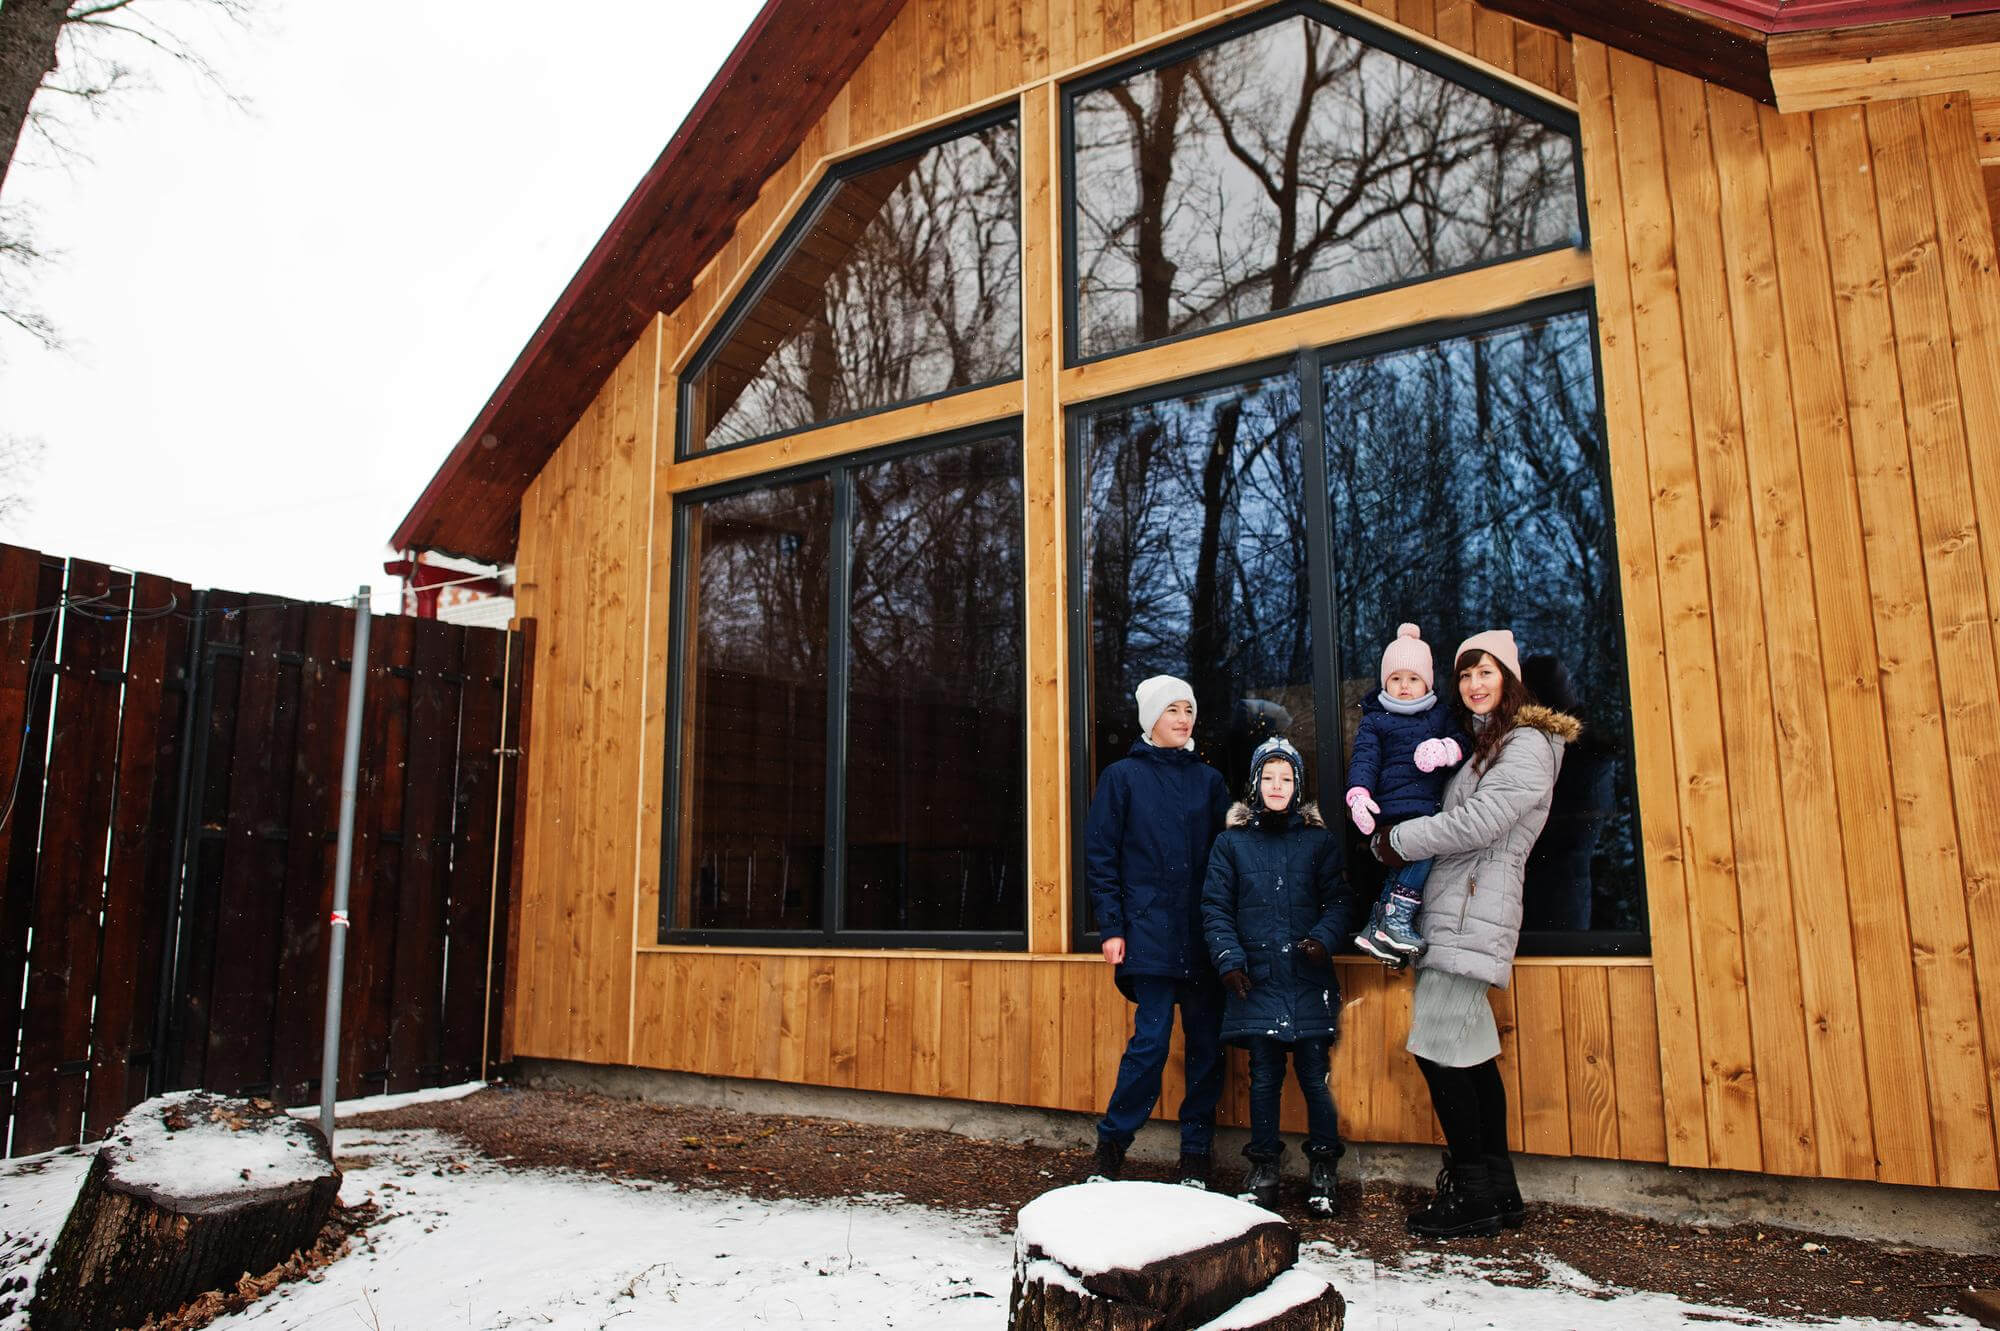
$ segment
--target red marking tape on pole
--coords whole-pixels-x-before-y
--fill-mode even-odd
[[[348,913],[343,911],[332,911],[330,919],[331,925],[341,927],[347,927],[350,923]]]

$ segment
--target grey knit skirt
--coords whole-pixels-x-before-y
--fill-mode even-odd
[[[1497,1057],[1501,1049],[1497,1027],[1488,996],[1489,986],[1483,981],[1439,970],[1419,968],[1415,984],[1411,1027],[1406,1046],[1409,1053],[1445,1067],[1472,1067]]]

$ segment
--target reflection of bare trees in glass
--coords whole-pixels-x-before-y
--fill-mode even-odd
[[[1079,278],[1079,349],[1091,355],[1559,243],[1577,231],[1574,141],[1554,129],[1312,18],[1295,16],[1081,96],[1074,102],[1076,232]]]
[[[1025,924],[1025,747],[1020,451],[1015,439],[999,438],[860,468],[854,472],[854,527],[849,620],[850,680],[844,926],[851,929],[1018,930]]]
[[[819,924],[825,836],[825,766],[829,549],[832,533],[832,485],[824,478],[712,500],[693,508],[688,515],[690,688],[685,715],[689,733],[682,766],[690,773],[682,827],[689,844],[676,909],[679,925],[697,928],[804,928]]]
[[[708,448],[756,438],[845,415],[1019,374],[1020,359],[1019,144],[1012,123],[975,131],[841,181],[760,295],[703,365],[690,386],[691,440]]]
[[[1577,313],[1326,367],[1324,388],[1341,672],[1356,693],[1372,690],[1374,661],[1398,621],[1415,620],[1438,643],[1441,688],[1449,669],[1447,655],[1460,636],[1491,626],[1511,626],[1526,651],[1551,653],[1565,666],[1599,742],[1622,761],[1629,748],[1629,720],[1613,537],[1604,474],[1589,319]],[[1617,778],[1617,811],[1599,846],[1600,928],[1642,928],[1631,775],[1622,769]]]
[[[1100,412],[1086,426],[1088,504],[1082,541],[1091,611],[1094,771],[1119,758],[1136,734],[1131,693],[1142,678],[1161,671],[1181,675],[1194,687],[1201,713],[1197,738],[1234,786],[1255,740],[1276,729],[1309,750],[1312,742],[1311,645],[1297,383],[1289,374],[1239,385]]]

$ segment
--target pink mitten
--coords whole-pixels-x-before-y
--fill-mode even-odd
[[[1344,798],[1355,826],[1365,836],[1371,834],[1375,827],[1375,815],[1380,813],[1379,805],[1373,800],[1365,787],[1356,786],[1347,791]]]
[[[1449,738],[1432,738],[1421,742],[1414,751],[1413,760],[1420,771],[1428,773],[1438,768],[1458,764],[1462,755],[1457,742]]]

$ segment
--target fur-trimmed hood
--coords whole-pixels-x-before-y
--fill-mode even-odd
[[[1539,704],[1530,703],[1520,708],[1516,714],[1516,725],[1537,729],[1568,744],[1576,741],[1583,731],[1582,721],[1571,715]]]
[[[1238,801],[1229,808],[1226,819],[1226,827],[1235,828],[1250,826],[1254,811],[1248,801]],[[1306,827],[1325,827],[1325,822],[1316,803],[1306,803],[1299,806],[1296,812]]]

